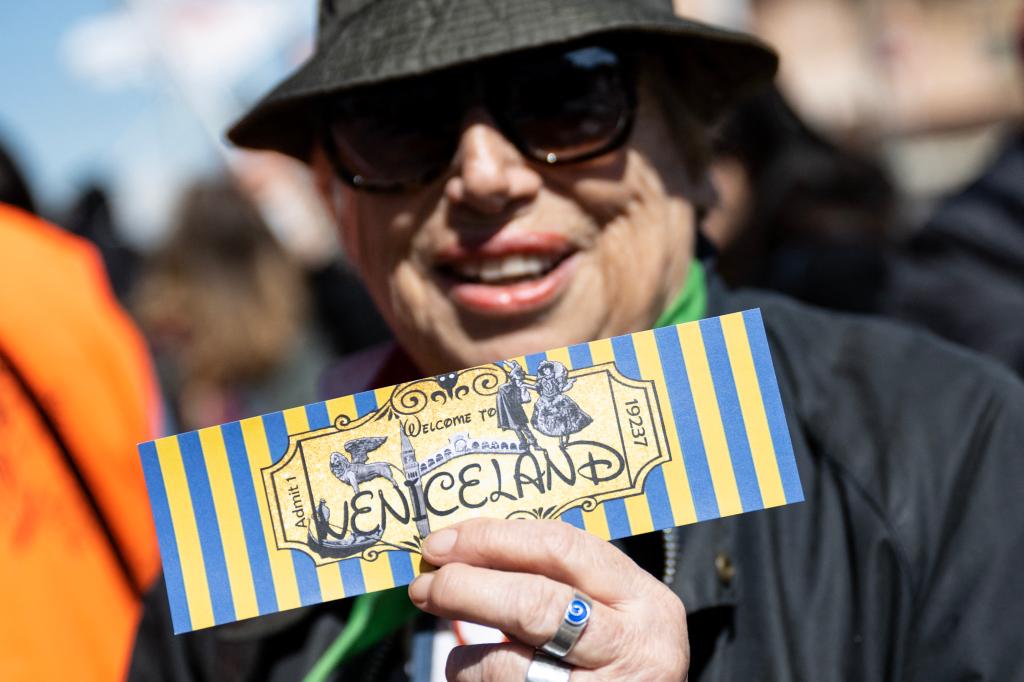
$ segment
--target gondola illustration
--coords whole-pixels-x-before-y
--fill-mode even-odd
[[[356,555],[380,541],[383,531],[380,525],[368,533],[363,533],[353,530],[351,534],[344,536],[333,530],[329,524],[330,516],[330,510],[325,500],[321,499],[312,514],[312,522],[309,527],[308,536],[308,546],[325,558],[334,558],[341,559]]]

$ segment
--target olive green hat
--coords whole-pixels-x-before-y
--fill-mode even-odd
[[[774,52],[754,37],[678,17],[673,13],[671,0],[322,0],[316,47],[310,58],[252,108],[228,133],[229,140],[242,147],[275,150],[306,161],[315,135],[320,98],[354,88],[417,76],[516,52],[586,39],[608,37],[634,40],[641,50],[661,53],[668,73],[678,76],[696,112],[706,120],[718,116],[747,89],[771,81],[778,62]]]

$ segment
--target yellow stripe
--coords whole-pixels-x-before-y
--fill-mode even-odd
[[[344,415],[354,421],[357,417],[357,413],[354,396],[347,396],[326,401],[325,405],[332,425],[340,415]]]
[[[752,355],[750,344],[742,314],[737,313],[721,317],[722,327],[749,443],[764,504],[768,507],[784,505],[786,500],[766,414]]]
[[[654,380],[672,459],[663,466],[663,473],[675,523],[681,525],[693,523],[697,520],[691,491],[682,457],[682,451],[659,356],[653,332],[647,331],[633,335],[633,341],[641,374],[645,379]]]
[[[375,389],[374,392],[375,398],[379,409],[389,401],[391,396],[394,391],[395,386],[386,387]]]
[[[192,628],[199,629],[214,625],[214,617],[197,526],[179,445],[176,436],[157,440],[155,444],[167,494],[180,561]]]
[[[635,495],[624,499],[626,509],[631,531],[635,534],[640,534],[651,532],[654,528],[649,505],[645,495]],[[610,340],[606,339],[588,344],[592,360],[595,365],[614,362],[614,351]]]
[[[326,601],[338,599],[344,597],[344,590],[341,575],[337,565],[333,563],[316,568],[322,599]],[[309,430],[308,416],[303,406],[283,411],[286,429],[289,435],[299,434]]]
[[[582,511],[582,517],[585,529],[592,534],[605,540],[610,539],[610,532],[603,506],[599,506],[591,511]],[[568,369],[572,369],[571,357],[567,347],[554,350],[545,353],[548,360],[559,362]]]
[[[367,561],[360,558],[360,562],[363,574],[364,584],[367,592],[371,592],[391,588],[395,586],[394,578],[390,566],[390,562],[387,556],[387,552],[381,552],[378,556],[375,561]]]
[[[265,430],[260,416],[240,421],[246,449],[249,458],[256,498],[259,509],[277,601],[280,611],[301,606],[293,562],[290,555],[291,550],[278,550],[273,531],[273,527],[267,501],[267,493],[260,468],[272,464]]]
[[[205,460],[224,552],[235,612],[238,620],[260,615],[241,518],[223,437],[220,426],[201,430],[198,434]]]
[[[738,514],[743,511],[717,400],[705,347],[698,323],[687,323],[677,328],[691,390],[693,397],[708,464],[721,516]]]

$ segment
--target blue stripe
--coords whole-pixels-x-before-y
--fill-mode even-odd
[[[354,396],[357,412],[357,418],[365,415],[377,409],[378,405],[374,391],[365,391]]]
[[[395,586],[407,584],[412,581],[414,575],[412,561],[408,551],[388,551],[387,556]],[[355,401],[357,409],[357,416],[361,417],[377,409],[378,405],[375,394],[372,390],[355,395]],[[343,584],[345,584],[346,572],[342,566],[342,574]],[[345,594],[349,594],[347,584]],[[360,583],[363,581],[360,575]]]
[[[306,405],[305,409],[310,430],[316,430],[325,428],[331,426],[331,422],[325,401]]]
[[[579,507],[574,507],[563,513],[560,517],[562,521],[570,524],[584,531],[585,527],[583,520],[582,512]]]
[[[357,417],[361,417],[368,413],[377,409],[377,403],[375,395],[373,391],[365,391],[355,395],[354,399],[357,411]]]
[[[526,356],[527,369],[527,373],[533,375],[537,374],[540,363],[547,359],[546,353],[534,353]]]
[[[657,466],[649,472],[644,483],[644,489],[652,519],[653,526],[655,530],[676,526],[672,513],[671,506],[664,475],[663,466]],[[620,372],[627,376],[638,380],[642,379],[632,337],[628,336],[622,336],[612,339],[612,343],[616,364]]]
[[[620,373],[629,378],[638,380],[642,379],[637,359],[633,342],[631,336],[620,336],[611,339],[616,365]]]
[[[366,593],[366,590],[359,558],[351,558],[339,561],[339,569],[341,574],[345,596],[349,596]]]
[[[240,514],[259,611],[260,615],[275,612],[279,610],[258,504],[253,485],[249,459],[245,446],[240,422],[232,422],[221,427]]]
[[[602,507],[610,534],[610,539],[632,536],[632,533],[624,500],[620,499],[605,501]],[[589,367],[593,365],[592,355],[587,344],[580,344],[569,347],[569,354],[573,369],[579,369]]]
[[[804,499],[803,493],[788,427],[760,310],[754,309],[743,312],[743,316],[761,392],[787,503],[799,502]]]
[[[168,595],[173,627],[175,634],[192,630],[180,559],[172,519],[156,448],[152,441],[138,445],[145,480],[150,500],[158,542],[162,559],[164,578]]]
[[[669,395],[671,408],[674,418],[698,521],[719,517],[720,515],[707,461],[692,394],[686,370],[676,326],[653,330]]]
[[[193,512],[198,531],[208,587],[210,593],[215,625],[236,620],[233,602],[219,526],[208,477],[205,459],[198,433],[193,431],[177,436],[190,494]]]
[[[700,326],[730,455],[742,505],[743,511],[762,509],[764,505],[759,485],[729,357],[720,319],[712,318],[700,322]]]
[[[593,365],[592,355],[588,344],[578,344],[568,348],[571,363],[574,368],[582,368],[589,367]]]
[[[311,557],[299,551],[290,551],[292,559],[301,602],[303,606],[323,602],[315,564]],[[267,437],[272,462],[278,462],[286,453],[289,440],[283,412],[277,412],[265,415],[262,418]]]
[[[605,515],[610,534],[610,539],[616,539],[633,535],[629,521],[624,499],[620,499],[607,500],[602,506],[604,510]]]
[[[395,586],[405,585],[411,582],[415,577],[410,552],[406,551],[389,551],[387,554]]]

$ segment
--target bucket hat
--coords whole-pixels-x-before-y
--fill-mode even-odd
[[[228,131],[228,138],[238,146],[278,151],[306,161],[315,135],[320,98],[355,88],[419,76],[518,52],[591,38],[635,39],[641,49],[661,54],[668,72],[684,86],[698,116],[711,120],[729,107],[743,92],[772,79],[778,62],[774,52],[754,37],[675,16],[670,0],[321,0],[316,47],[309,59],[260,101]]]

